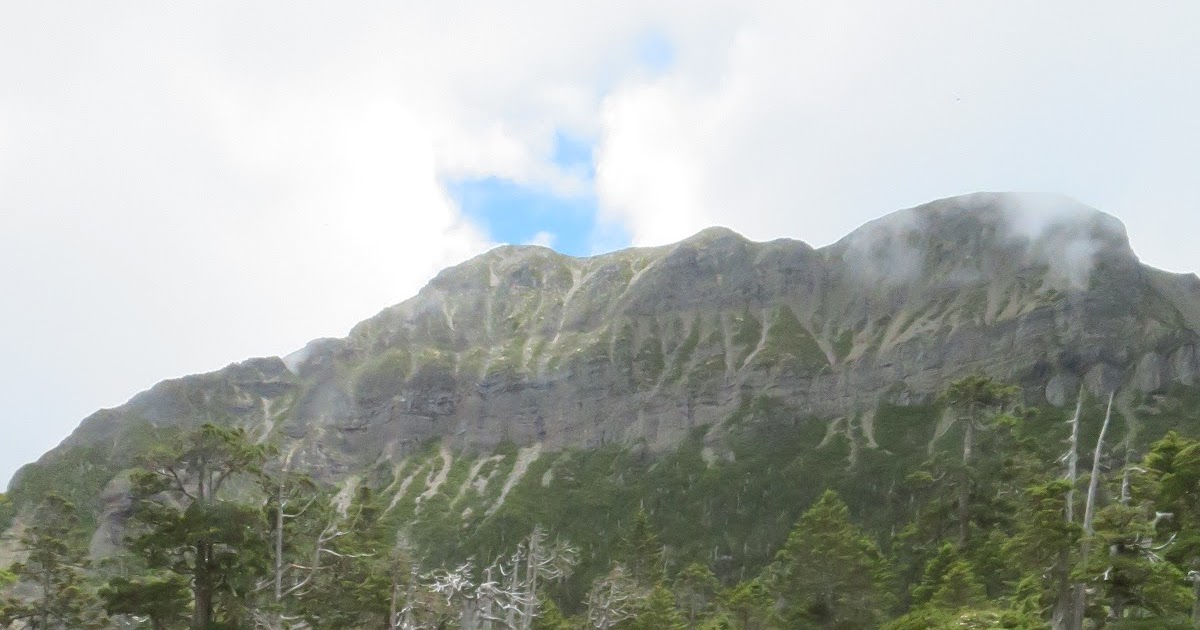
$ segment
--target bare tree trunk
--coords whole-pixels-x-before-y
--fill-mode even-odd
[[[397,606],[399,586],[394,576],[393,576],[391,588],[391,594],[388,619],[388,630],[397,630]]]
[[[274,559],[274,590],[276,603],[281,603],[283,596],[283,554],[284,532],[284,516],[283,489],[282,483],[279,490],[279,498],[277,502],[277,510],[275,522]]]
[[[1055,563],[1054,570],[1056,577],[1056,587],[1058,595],[1051,616],[1050,623],[1052,630],[1073,630],[1074,616],[1074,592],[1070,579],[1070,567],[1068,553],[1064,551],[1059,553]]]
[[[212,543],[205,540],[199,540],[196,545],[196,553],[193,580],[193,607],[192,624],[193,630],[208,630],[212,620],[213,596],[213,582],[215,578],[211,573],[213,547]],[[196,502],[207,511],[212,483],[210,472],[207,468],[207,461],[201,457],[197,479]]]
[[[1089,559],[1091,543],[1090,538],[1094,532],[1093,527],[1093,522],[1095,511],[1095,504],[1100,474],[1100,461],[1102,454],[1105,435],[1110,424],[1115,392],[1111,392],[1104,421],[1097,442],[1093,457],[1093,463],[1086,502],[1083,522],[1084,538],[1081,548],[1080,565],[1086,567]],[[1075,587],[1072,630],[1082,630],[1082,621],[1086,606],[1086,593],[1084,584],[1078,583]]]
[[[1070,571],[1069,552],[1064,549],[1058,553],[1053,570],[1056,582],[1057,598],[1051,614],[1051,626],[1053,630],[1066,630],[1072,619],[1071,611],[1073,600],[1072,588],[1070,581]],[[1074,522],[1074,497],[1078,479],[1078,443],[1084,391],[1082,384],[1077,397],[1077,406],[1071,423],[1071,434],[1068,442],[1069,448],[1066,458],[1067,469],[1065,477],[1069,484],[1065,498],[1065,519],[1068,524]]]
[[[414,606],[418,576],[418,570],[416,564],[412,563],[410,570],[410,577],[406,591],[406,599],[399,625],[398,630],[409,630],[415,627],[413,616]]]
[[[1100,474],[1100,461],[1104,445],[1104,439],[1111,420],[1115,391],[1110,396],[1104,421],[1101,428],[1093,458],[1093,462],[1086,501],[1084,518],[1083,522],[1085,533],[1091,534],[1092,530],[1095,511],[1095,503]]]
[[[973,453],[973,449],[975,426],[975,407],[973,403],[966,419],[966,425],[964,433],[962,460],[962,469],[958,491],[957,514],[959,532],[958,533],[958,543],[960,548],[965,546],[968,537],[969,525],[970,480],[971,476],[969,468]]]
[[[1128,439],[1126,442],[1126,451],[1122,477],[1121,493],[1120,498],[1120,503],[1126,505],[1131,501],[1131,486],[1130,461],[1132,450],[1128,445]]]
[[[194,604],[192,626],[193,630],[208,630],[212,622],[213,596],[213,577],[210,572],[211,566],[211,543],[202,542],[198,547],[196,572],[194,578]]]
[[[1067,458],[1067,480],[1070,485],[1067,491],[1066,500],[1066,521],[1071,524],[1074,520],[1074,498],[1078,477],[1078,449],[1079,433],[1083,402],[1084,386],[1081,385],[1077,401],[1077,405],[1071,425],[1071,435],[1069,441],[1069,450]]]
[[[531,533],[528,554],[526,561],[526,595],[523,605],[523,611],[519,630],[529,630],[536,615],[538,605],[537,598],[537,578],[538,564],[541,560],[540,530],[536,529]]]
[[[508,578],[508,584],[507,589],[509,593],[516,593],[520,592],[520,586],[521,560],[519,555],[518,558],[513,560],[510,576]],[[514,629],[518,628],[518,607],[514,605],[507,607],[505,619],[505,629]],[[517,553],[520,554],[520,546]]]

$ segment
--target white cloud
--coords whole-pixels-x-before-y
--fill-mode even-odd
[[[1082,9],[1043,4],[850,3],[758,4],[732,25],[735,33],[708,63],[690,65],[686,58],[696,44],[681,46],[682,63],[660,77],[631,79],[606,95],[596,181],[605,217],[628,227],[636,243],[657,244],[681,238],[708,224],[723,223],[760,240],[785,235],[824,245],[883,212],[950,195],[979,190],[1060,191],[1121,217],[1148,261],[1178,270],[1195,270],[1194,253],[1174,244],[1161,226],[1164,215],[1190,234],[1200,231],[1189,181],[1200,166],[1199,88],[1184,79],[1200,62],[1200,47],[1192,35],[1200,24],[1200,11],[1191,3],[1162,3],[1152,7],[1105,3]]]
[[[547,231],[538,231],[526,244],[550,248],[553,248],[556,240],[556,235]]]
[[[605,90],[637,67],[635,41],[666,9],[630,2],[562,9],[560,3],[348,2],[328,6],[280,2],[179,5],[147,1],[112,6],[52,1],[0,5],[0,147],[0,281],[13,307],[0,312],[0,351],[14,367],[0,381],[11,429],[0,453],[0,478],[53,444],[96,407],[115,405],[162,378],[215,368],[246,356],[287,353],[317,335],[340,335],[365,317],[412,294],[438,269],[487,248],[489,238],[465,218],[444,190],[454,178],[496,176],[565,193],[578,193],[585,184],[579,173],[558,168],[551,160],[556,132],[589,139],[600,133],[596,110]]]
[[[1194,4],[1091,5],[1086,12],[1038,3],[991,5],[633,0],[565,6],[558,2],[219,2],[191,5],[146,0],[112,5],[51,0],[0,5],[0,283],[14,307],[0,312],[0,353],[16,365],[0,381],[13,427],[0,460],[28,461],[99,405],[114,405],[160,378],[211,368],[254,354],[286,353],[318,335],[341,335],[358,320],[411,294],[437,269],[489,246],[487,235],[464,219],[443,186],[455,178],[496,176],[573,195],[587,185],[585,176],[552,163],[555,133],[597,141],[596,182],[606,235],[628,230],[637,243],[665,242],[717,222],[759,238],[789,235],[820,244],[883,212],[954,193],[983,189],[1044,189],[1064,192],[1123,217],[1141,254],[1169,268],[1195,268],[1195,258],[1178,236],[1200,232],[1190,184],[1200,165],[1200,92],[1188,78],[1199,64]],[[646,68],[638,57],[648,33],[672,43],[671,66]]]

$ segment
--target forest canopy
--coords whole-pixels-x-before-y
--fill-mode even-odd
[[[333,486],[313,478],[270,444],[256,443],[242,430],[210,424],[155,441],[126,476],[128,501],[117,550],[103,555],[89,551],[96,516],[56,491],[20,514],[6,498],[0,505],[17,526],[22,559],[4,571],[0,623],[13,628],[293,629],[346,628],[501,630],[732,629],[1151,628],[1194,627],[1200,614],[1200,440],[1172,430],[1145,444],[1121,425],[1116,394],[1089,401],[1084,390],[1067,416],[1019,406],[1015,389],[978,375],[954,382],[924,413],[938,415],[945,438],[928,451],[850,453],[837,443],[814,448],[814,432],[777,401],[753,398],[729,422],[730,458],[718,463],[704,457],[703,433],[671,454],[617,446],[569,453],[503,491],[502,506],[471,501],[480,483],[516,466],[518,448],[503,448],[470,466],[444,459],[436,444],[404,467]],[[442,480],[433,492],[405,491],[419,477]]]

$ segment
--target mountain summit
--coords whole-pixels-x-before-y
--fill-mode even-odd
[[[425,441],[439,437],[457,449],[488,450],[505,441],[551,449],[643,440],[655,447],[671,446],[697,427],[717,424],[735,410],[748,392],[776,395],[818,417],[867,414],[882,400],[900,403],[927,400],[955,375],[978,371],[1020,384],[1027,401],[1067,404],[1081,384],[1098,394],[1127,383],[1145,393],[1194,382],[1199,372],[1200,280],[1153,269],[1138,262],[1119,220],[1065,198],[1046,195],[981,193],[940,200],[873,220],[829,247],[816,249],[794,239],[755,243],[726,228],[710,228],[676,244],[575,259],[537,246],[502,246],[438,274],[418,295],[357,325],[345,339],[321,339],[288,357],[255,359],[209,374],[165,381],[118,408],[93,414],[47,461],[66,448],[118,441],[132,424],[193,426],[213,419],[241,426],[264,439],[279,439],[310,465],[337,475],[381,459],[401,457]]]

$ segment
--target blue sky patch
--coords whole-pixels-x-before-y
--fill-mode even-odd
[[[675,62],[675,47],[668,37],[662,32],[656,30],[648,32],[639,38],[636,44],[638,61],[652,71],[657,73],[665,71]]]
[[[447,186],[448,192],[456,201],[466,217],[486,230],[493,241],[515,244],[534,242],[542,232],[552,236],[550,246],[562,253],[577,256],[587,256],[628,246],[631,238],[619,226],[597,225],[598,204],[592,187],[594,174],[593,154],[594,146],[591,142],[559,131],[555,136],[555,145],[552,159],[559,167],[583,177],[589,189],[584,194],[559,195],[543,186],[529,185],[498,177],[490,177],[452,181]]]
[[[585,256],[593,253],[592,235],[596,227],[596,202],[593,195],[562,197],[540,187],[528,186],[501,178],[490,177],[453,182],[448,185],[449,192],[459,204],[465,216],[485,229],[494,241],[521,244],[533,241],[539,233],[545,232],[553,236],[552,248],[570,255]]]
[[[552,159],[557,165],[569,169],[581,169],[585,171],[590,179],[594,173],[593,164],[593,157],[594,145],[588,141],[557,131],[555,137],[555,145]]]

